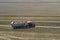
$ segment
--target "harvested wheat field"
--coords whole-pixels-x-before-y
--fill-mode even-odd
[[[60,40],[60,30],[59,32],[60,28],[60,27],[55,26],[49,27],[51,26],[43,26],[45,27],[41,26],[43,27],[39,26],[34,27],[36,28],[23,29],[12,29],[12,27],[8,25],[1,25],[0,28],[0,40]]]
[[[55,19],[59,19],[60,17],[57,17],[55,18],[55,17],[28,17],[28,19],[27,19],[27,17],[23,17],[21,18],[21,17],[11,17],[9,18],[9,17],[0,17],[0,40],[60,40],[60,25],[59,24],[60,24],[60,21],[56,20]],[[11,21],[22,21],[20,19],[22,19],[22,20],[28,20],[29,19],[29,20],[33,20],[34,22],[37,23],[37,24],[35,28],[28,28],[28,29],[13,29],[10,24]],[[53,18],[52,19],[47,21],[47,19]],[[45,18],[46,20],[43,19]],[[41,20],[39,20],[41,18]],[[41,20],[43,20],[42,22]],[[35,19],[37,19],[35,20]],[[34,18],[34,19],[33,18]],[[53,19],[54,18],[54,19]]]
[[[0,0],[0,40],[60,40],[60,0]],[[35,28],[21,29],[13,29],[10,24],[11,21],[28,21],[26,20],[30,20],[35,22],[36,23],[36,27]]]

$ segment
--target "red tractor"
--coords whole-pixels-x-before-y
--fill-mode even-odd
[[[35,27],[35,23],[31,21],[21,22],[17,22],[13,21],[12,23],[11,21],[11,27],[12,25],[13,29],[24,28],[30,28]]]

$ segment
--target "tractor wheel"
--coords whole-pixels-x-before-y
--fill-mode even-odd
[[[18,29],[15,27],[13,27],[13,29]]]

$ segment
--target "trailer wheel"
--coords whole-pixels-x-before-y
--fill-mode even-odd
[[[35,27],[35,24],[32,26]]]

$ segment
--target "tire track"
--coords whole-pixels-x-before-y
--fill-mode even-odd
[[[2,36],[0,36],[0,38],[7,40],[13,40],[11,38],[22,40],[22,39],[25,40],[60,40],[60,39],[50,38],[40,38],[28,37],[23,38],[25,37],[20,37],[9,35],[5,34]]]
[[[12,39],[2,36],[0,36],[0,38],[1,38],[5,40],[10,40]]]
[[[37,38],[27,37],[20,37],[9,35],[4,34],[4,37],[11,38],[22,39],[39,39],[41,38]]]
[[[48,28],[60,28],[60,26],[35,26],[37,27]]]

